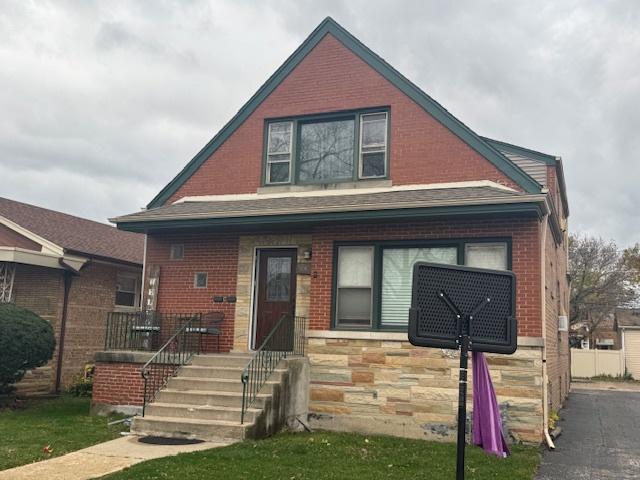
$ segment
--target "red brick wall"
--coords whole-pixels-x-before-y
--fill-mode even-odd
[[[160,266],[160,277],[157,310],[166,313],[188,313],[214,311],[221,311],[225,314],[220,341],[221,351],[229,351],[233,344],[233,326],[235,311],[235,304],[226,302],[220,303],[213,303],[213,296],[235,296],[238,258],[238,236],[206,233],[191,234],[149,235],[147,241],[147,274],[156,266]],[[175,243],[184,245],[184,260],[170,260],[170,246]],[[200,272],[208,273],[208,288],[194,288],[194,274]],[[215,345],[215,338],[209,338],[209,349]]]
[[[5,246],[17,247],[32,250],[41,251],[41,246],[37,243],[19,234],[14,231],[3,225],[0,225],[0,245]]]
[[[389,224],[377,225],[378,224],[315,228],[313,232],[310,325],[311,329],[330,329],[334,241],[355,240],[396,240],[508,237],[512,237],[512,267],[517,276],[517,305],[518,335],[523,336],[540,337],[542,333],[541,318],[539,239],[539,222],[535,219],[504,218],[493,220],[455,220]]]
[[[143,403],[143,381],[140,372],[142,364],[136,363],[115,363],[100,362],[96,363],[92,401],[93,404],[119,405],[126,405],[141,406]]]
[[[117,272],[126,268],[97,263],[89,263],[81,271],[79,275],[73,277],[69,298],[61,380],[63,388],[71,382],[74,375],[81,372],[85,364],[93,361],[95,353],[103,349],[107,314],[115,309],[115,297]],[[55,383],[64,291],[63,270],[23,265],[17,265],[14,290],[16,304],[32,311],[52,323],[56,340],[56,348],[52,359],[48,365],[51,369],[50,389],[54,389]],[[136,270],[141,274],[141,268]]]
[[[515,184],[489,162],[462,141],[329,34],[315,48],[235,132],[170,199],[169,203],[187,195],[254,193],[261,184],[261,168],[265,119],[382,106],[390,106],[390,171],[393,183],[397,185],[489,179],[518,188]]]

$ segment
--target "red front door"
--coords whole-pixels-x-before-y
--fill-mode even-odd
[[[296,282],[296,265],[297,249],[260,249],[258,252],[257,293],[254,316],[255,320],[254,348],[259,348],[266,337],[271,331],[283,314],[287,313],[293,316],[295,312]]]

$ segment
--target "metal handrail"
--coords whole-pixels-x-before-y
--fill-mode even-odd
[[[174,376],[180,367],[188,363],[194,355],[200,353],[202,314],[198,313],[190,316],[141,369],[141,374],[144,381],[142,417],[144,417],[147,404],[153,401],[159,390],[166,385],[170,377]]]
[[[243,390],[241,414],[241,424],[243,424],[246,412],[255,401],[259,392],[282,359],[288,356],[304,356],[306,317],[294,317],[289,314],[283,314],[261,345],[254,353],[241,375]]]

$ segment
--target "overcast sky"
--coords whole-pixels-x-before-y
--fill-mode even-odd
[[[149,201],[230,118],[326,15],[330,15],[478,133],[563,157],[571,211],[570,229],[614,239],[623,247],[640,240],[640,1],[608,1],[387,1],[357,0],[326,2],[315,0],[267,1],[120,2],[3,0],[0,10],[0,195],[99,220],[137,210]]]

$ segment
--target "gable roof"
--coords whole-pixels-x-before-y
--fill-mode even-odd
[[[146,207],[153,208],[163,205],[234,132],[280,84],[326,35],[330,34],[334,37],[353,53],[419,105],[437,120],[511,179],[528,193],[539,193],[541,186],[525,172],[509,160],[493,146],[484,140],[437,102],[371,50],[330,17],[326,17],[318,26],[282,65],[272,75],[224,127],[206,144],[171,182],[165,186]]]
[[[69,253],[77,254],[139,265],[143,264],[144,248],[144,237],[139,234],[121,231],[109,225],[24,203],[0,197],[0,216],[14,223],[28,231],[62,248]]]
[[[615,313],[615,320],[618,327],[640,327],[640,309],[624,308],[616,308]]]

